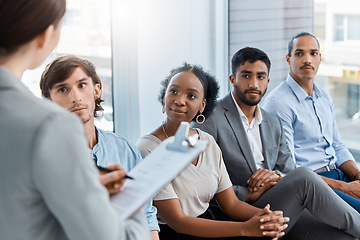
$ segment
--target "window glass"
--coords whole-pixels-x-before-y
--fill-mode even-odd
[[[23,77],[23,81],[36,96],[41,97],[41,92],[39,86],[40,77],[46,65],[59,55],[70,54],[87,59],[93,63],[102,82],[102,97],[105,101],[102,104],[104,111],[104,117],[100,119],[95,119],[95,124],[99,127],[106,130],[113,131],[113,121],[112,116],[113,112],[112,93],[112,72],[111,49],[111,27],[110,0],[67,0],[67,8],[61,32],[61,36],[58,46],[41,67],[31,71],[26,71]]]
[[[360,40],[360,30],[359,32],[360,26],[360,16],[353,15],[349,15],[351,16],[348,16],[348,40]]]
[[[326,14],[323,12],[319,12],[314,14],[314,34],[320,39],[325,39],[325,34],[326,18]]]
[[[334,18],[334,41],[344,41],[344,16],[340,15],[335,15]]]
[[[338,128],[343,141],[353,154],[356,160],[360,161],[360,58],[358,57],[360,53],[360,1],[354,0],[349,0],[347,4],[341,4],[340,0],[331,1],[329,0],[315,0],[315,3],[319,2],[323,3],[323,9],[315,9],[315,16],[316,12],[326,12],[327,20],[325,24],[325,39],[319,39],[322,59],[316,79],[317,84],[330,93],[335,105],[335,111]]]

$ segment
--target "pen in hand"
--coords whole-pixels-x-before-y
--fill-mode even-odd
[[[97,165],[97,167],[99,170],[100,171],[107,172],[108,173],[114,171],[115,171],[115,170],[103,167]],[[126,174],[124,178],[131,179],[135,179],[132,177],[127,175]]]

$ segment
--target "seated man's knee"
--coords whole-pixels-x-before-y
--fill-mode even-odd
[[[290,173],[288,173],[294,176],[291,176],[297,179],[309,180],[312,179],[317,179],[320,177],[310,169],[305,167],[299,167],[295,169]]]

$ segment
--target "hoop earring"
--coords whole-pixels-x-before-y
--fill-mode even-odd
[[[201,124],[205,122],[205,117],[201,112],[198,116],[197,114],[196,121],[198,124]],[[203,119],[200,121],[199,122],[199,117]]]
[[[165,105],[163,103],[162,110],[163,115],[165,112]]]

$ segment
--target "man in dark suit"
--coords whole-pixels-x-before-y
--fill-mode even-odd
[[[341,219],[337,218],[345,213],[331,213],[331,209],[335,204],[340,210],[357,217],[357,212],[346,204],[314,173],[310,170],[302,168],[295,168],[295,163],[289,150],[280,120],[260,108],[258,104],[266,92],[269,81],[270,60],[264,52],[255,48],[246,47],[238,51],[232,58],[232,73],[229,78],[233,88],[224,98],[217,102],[216,108],[210,117],[202,124],[193,125],[212,135],[222,150],[223,158],[238,198],[258,207],[263,207],[269,203],[272,209],[281,210],[291,219],[289,229],[296,223],[295,227],[286,236],[290,239],[352,239],[350,236],[328,225],[331,225],[339,229],[345,229],[342,227],[336,227],[333,223],[341,221],[346,225],[346,218]],[[214,214],[221,218],[219,209],[216,205],[211,207]],[[301,207],[310,211],[304,211],[297,223],[298,216],[296,212]],[[318,211],[319,204],[330,211]],[[348,226],[344,228],[356,229],[356,226]],[[316,220],[309,212],[316,216]]]

